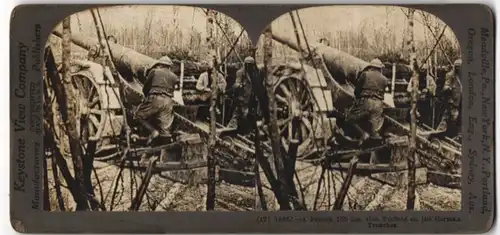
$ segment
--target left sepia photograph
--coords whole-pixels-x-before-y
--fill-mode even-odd
[[[198,211],[209,210],[236,211],[253,209],[255,192],[254,161],[250,157],[254,151],[249,140],[239,135],[234,124],[238,118],[234,111],[237,101],[232,99],[239,90],[235,81],[244,61],[253,60],[255,51],[244,29],[230,17],[212,10],[198,7],[141,5],[105,7],[86,10],[69,16],[56,25],[45,46],[44,61],[44,134],[45,162],[44,209],[50,211]],[[217,184],[217,197],[215,197],[215,184]]]

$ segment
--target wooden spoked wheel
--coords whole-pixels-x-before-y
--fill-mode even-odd
[[[75,96],[77,119],[77,128],[82,144],[85,145],[91,141],[97,142],[99,146],[103,141],[99,134],[103,131],[107,116],[105,110],[102,108],[103,104],[101,95],[98,88],[95,83],[85,76],[77,75],[72,76],[72,84],[75,92]]]
[[[278,124],[281,137],[281,143],[284,149],[288,152],[290,143],[294,139],[299,141],[297,155],[300,156],[311,146],[314,136],[313,127],[313,101],[311,93],[305,82],[298,78],[293,76],[288,77],[282,77],[275,86],[274,91],[275,97],[277,104]]]

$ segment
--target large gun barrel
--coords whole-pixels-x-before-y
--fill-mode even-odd
[[[324,62],[332,76],[339,82],[346,80],[350,81],[351,83],[356,84],[356,80],[359,72],[361,71],[369,65],[369,63],[361,59],[347,53],[331,47],[321,44],[310,44],[311,49],[323,57]],[[283,35],[279,35],[274,32],[272,34],[272,38],[277,41],[289,47],[294,50],[299,51],[300,47],[295,41]],[[307,52],[307,48],[302,48],[302,50]]]
[[[124,78],[129,79],[133,76],[139,80],[139,81],[144,82],[145,78],[145,70],[157,60],[134,50],[112,42],[109,42],[109,46],[112,53],[112,58],[115,65]],[[99,41],[93,38],[85,36],[79,33],[71,32],[71,40],[74,44],[79,46],[89,51],[93,46],[99,48]],[[62,33],[56,30],[52,32],[56,36],[62,38]]]

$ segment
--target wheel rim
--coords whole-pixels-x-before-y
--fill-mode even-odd
[[[106,117],[104,110],[102,108],[102,100],[97,86],[86,77],[77,75],[74,76],[72,81],[75,92],[77,119],[77,130],[80,136],[81,141],[86,144],[89,141],[99,141],[99,134],[102,130]]]
[[[300,144],[299,145],[297,151],[298,156],[302,155],[310,145],[313,137],[313,113],[314,107],[310,91],[306,84],[301,79],[291,76],[281,78],[275,87],[274,92],[277,104],[278,124],[279,130],[281,137],[281,144],[286,151],[289,151],[290,142],[294,139],[298,140]]]

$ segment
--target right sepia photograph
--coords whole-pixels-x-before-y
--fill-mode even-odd
[[[437,17],[429,13],[409,8],[390,6],[321,6],[301,9],[287,13],[274,20],[263,32],[259,40],[256,58],[263,63],[263,70],[267,72],[266,86],[273,88],[274,96],[269,96],[270,118],[270,144],[280,145],[284,148],[285,173],[287,162],[295,168],[295,177],[288,180],[291,194],[296,196],[297,202],[309,210],[401,211],[408,210],[453,211],[461,210],[461,101],[462,87],[459,76],[462,62],[459,44],[452,29]]]
[[[195,7],[131,5],[90,9],[70,15],[54,28],[45,46],[44,69],[44,168],[43,203],[45,211],[281,211],[285,210],[316,211],[461,211],[461,179],[462,164],[461,105],[462,86],[459,77],[462,62],[459,45],[452,29],[434,15],[415,9],[391,6],[322,6],[295,10],[278,17],[264,28],[258,42],[251,42],[244,28],[229,16],[211,9]]]

